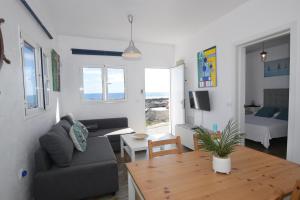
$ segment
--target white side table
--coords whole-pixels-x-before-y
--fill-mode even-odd
[[[124,134],[126,135],[121,135],[121,141],[120,139],[121,145],[121,155],[122,159],[124,156],[124,152],[125,150],[130,157],[132,162],[135,161],[135,154],[138,150],[139,151],[147,150],[148,146],[148,139],[141,140],[137,140],[132,137],[132,134]]]

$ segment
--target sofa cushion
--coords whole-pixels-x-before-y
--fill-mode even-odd
[[[85,136],[84,136],[82,127],[77,123],[75,122],[71,128],[69,132],[69,134],[72,140],[75,147],[78,151],[83,152],[86,150],[87,142]]]
[[[62,120],[61,120],[58,122],[56,126],[60,126],[64,128],[68,134],[72,125],[70,122],[65,119]]]
[[[40,148],[38,148],[38,149],[35,153],[35,170],[38,172],[42,171],[46,171],[50,168],[52,164],[51,159],[48,154],[44,149]]]
[[[67,120],[72,126],[74,123],[74,118],[73,120],[72,116],[68,115],[64,115],[66,116],[61,117],[61,120]]]
[[[105,119],[98,119],[84,120],[80,120],[89,130],[90,131],[95,131],[100,129],[104,129],[121,128],[127,128],[128,126],[128,119],[126,118],[109,118]]]
[[[101,129],[97,131],[89,133],[89,137],[103,136],[107,136],[108,137],[110,141],[119,141],[120,139],[120,135],[124,134],[133,133],[134,131],[133,129],[129,128],[112,128],[110,129]]]
[[[50,157],[53,161],[58,167],[66,167],[70,165],[71,163],[74,148],[73,143],[69,137],[67,132],[66,131],[63,127],[59,125],[55,125],[48,133],[44,135],[39,139],[41,147],[48,153]]]
[[[87,148],[85,152],[74,152],[73,158],[71,164],[71,166],[75,166],[80,165],[89,164],[113,160],[116,161],[116,158],[111,146],[107,138],[105,137],[93,137],[87,139]]]

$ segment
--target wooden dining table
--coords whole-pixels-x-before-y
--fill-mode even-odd
[[[156,158],[149,160],[138,161],[126,164],[128,171],[128,184],[129,200],[139,199],[143,200],[203,200],[271,200],[280,195],[288,196],[292,191],[297,179],[300,179],[300,165],[288,161],[283,159],[242,146],[238,146],[235,152],[231,154],[232,166],[232,170],[229,175],[225,174],[214,173],[212,169],[212,157],[210,153],[201,150],[175,155],[170,155]]]

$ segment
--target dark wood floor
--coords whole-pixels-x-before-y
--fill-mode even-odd
[[[247,147],[252,148],[256,150],[270,154],[281,158],[286,159],[287,145],[287,137],[283,137],[281,138],[277,138],[270,140],[270,145],[269,149],[267,149],[259,142],[255,142],[251,140],[246,139],[245,144]]]

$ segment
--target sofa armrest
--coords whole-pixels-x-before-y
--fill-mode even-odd
[[[71,167],[53,169],[45,172],[38,172],[34,177],[34,195],[37,200],[54,200],[52,199],[58,200],[75,199],[79,199],[96,196],[116,192],[119,186],[118,183],[118,170],[116,161],[105,161],[107,162],[94,163],[83,165]]]
[[[88,130],[92,132],[100,129],[104,129],[121,128],[128,128],[128,119],[125,117],[121,118],[116,118],[98,119],[80,120],[80,122],[84,124],[88,129]]]

